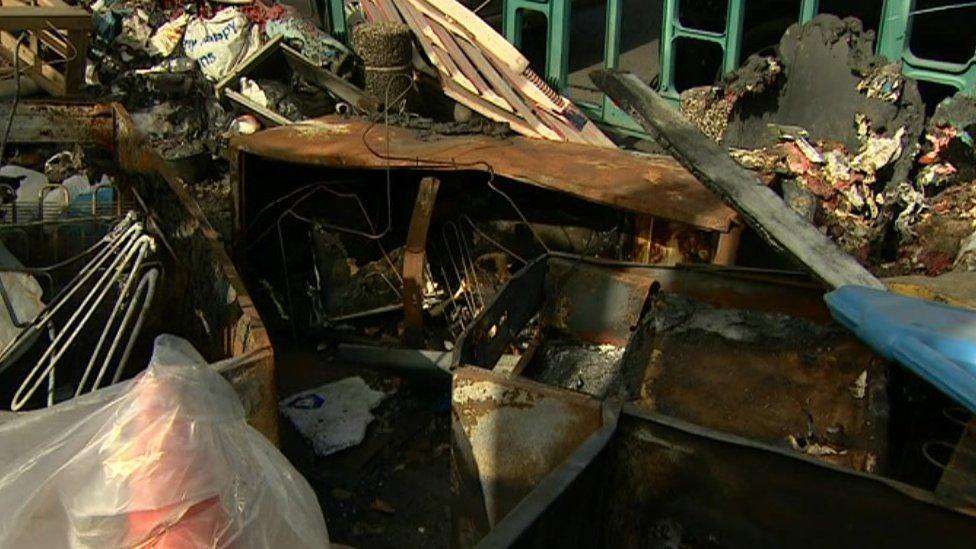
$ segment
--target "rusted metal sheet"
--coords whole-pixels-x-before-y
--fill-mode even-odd
[[[636,405],[693,423],[787,449],[802,451],[828,462],[867,472],[882,472],[887,451],[887,388],[884,361],[845,331],[825,329],[814,331],[808,321],[698,308],[693,319],[670,329],[670,313],[656,309],[648,314],[660,319],[653,326],[638,328],[627,349],[622,370],[627,373],[630,397]]]
[[[548,268],[547,258],[544,256],[530,263],[507,281],[491,301],[468,326],[456,342],[454,355],[452,362],[452,366],[476,366],[484,368],[493,368],[512,343],[515,336],[539,310],[544,300],[544,284]]]
[[[550,254],[535,260],[511,277],[494,298],[468,327],[456,343],[455,364],[493,368],[500,357],[514,342],[515,338],[535,315],[539,313],[540,333],[552,328],[585,342],[623,346],[628,340],[650,290],[655,281],[653,277],[619,268],[597,265],[582,259],[569,259]],[[534,353],[541,341],[530,347]],[[526,360],[518,369],[523,369],[528,365]]]
[[[594,344],[626,345],[655,281],[652,276],[610,267],[553,258],[550,262],[550,269],[546,285],[546,304],[543,308],[543,324],[550,326]]]
[[[547,189],[566,193],[594,202],[633,212],[681,222],[702,229],[724,232],[731,230],[736,214],[671,157],[646,155],[638,156],[619,150],[517,137],[502,139],[482,135],[442,136],[360,120],[331,116],[284,127],[273,128],[248,136],[232,138],[231,148],[267,158],[297,163],[352,169],[378,169],[395,168],[437,170],[472,170],[485,171]]]
[[[950,507],[930,492],[893,480],[832,465],[798,454],[625,404],[608,445],[599,454],[582,444],[565,459],[579,470],[554,498],[544,492],[564,473],[558,466],[485,537],[460,546],[497,547],[579,548],[710,547],[969,547],[976,533],[976,514],[967,509]]]
[[[601,456],[615,433],[621,410],[621,403],[615,399],[602,403],[602,425],[581,444],[551,472],[544,477],[478,544],[479,548],[513,547],[529,545],[547,547],[568,547],[572,546],[593,547],[599,539],[599,531],[592,520],[559,521],[558,517],[594,516],[597,508],[604,503],[599,495],[603,493],[599,469],[602,464]],[[558,521],[555,527],[547,530],[535,530],[526,535],[537,523],[546,522],[552,524]]]
[[[420,347],[423,343],[423,294],[425,287],[425,272],[427,236],[440,182],[436,177],[424,177],[420,183],[408,231],[403,262],[403,302],[405,333],[405,338],[409,345]]]
[[[794,274],[735,268],[655,266],[579,257],[567,254],[551,253],[537,259],[513,275],[457,341],[454,364],[492,367],[533,315],[540,311],[542,324],[594,344],[626,345],[643,310],[652,287],[664,292],[679,294],[718,307],[782,313],[826,323],[830,317],[822,299],[823,287]]]
[[[569,336],[571,340],[627,348],[622,363],[608,362],[603,369],[564,375],[562,363],[548,363],[537,354],[525,372],[532,377],[600,396],[606,383],[626,389],[632,399],[649,408],[710,427],[788,448],[795,448],[858,470],[875,471],[882,467],[886,452],[887,404],[883,361],[847,333],[819,324],[823,289],[792,283],[789,277],[733,269],[693,270],[596,261],[547,255],[516,274],[458,342],[459,364],[491,368],[497,355],[512,344],[536,310],[541,311],[538,330],[547,340]],[[642,325],[641,317],[657,313],[655,295],[676,295],[702,302],[688,306],[704,326],[670,331]],[[589,388],[582,380],[576,387],[558,382],[596,375],[609,380]],[[757,315],[754,311],[794,314],[799,318]]]
[[[135,189],[151,207],[152,221],[164,239],[163,243],[187,270],[186,291],[182,299],[173,305],[173,315],[181,314],[188,318],[198,318],[201,322],[185,327],[203,355],[212,360],[225,357],[243,357],[224,369],[223,374],[232,384],[244,403],[248,422],[275,444],[278,440],[277,395],[274,372],[274,358],[270,340],[261,318],[238,273],[220,240],[220,235],[209,223],[196,201],[190,196],[175,169],[144,143],[128,113],[119,104],[111,104],[114,116],[115,153],[120,169],[145,176],[135,179]],[[211,342],[205,347],[201,342]]]
[[[598,453],[581,443],[567,455],[551,458],[550,472],[501,520],[477,522],[477,509],[469,505],[455,519],[455,543],[463,546],[571,547],[768,546],[852,547],[930,544],[960,546],[976,532],[976,517],[947,506],[932,493],[869,473],[883,466],[886,434],[884,365],[870,351],[840,331],[820,344],[791,349],[704,337],[700,329],[683,335],[650,333],[642,342],[635,334],[628,343],[624,370],[634,358],[646,360],[634,370],[643,375],[608,446]],[[718,307],[785,313],[813,321],[811,331],[830,330],[817,323],[826,319],[822,299],[823,287],[788,273],[725,268],[656,267],[549,254],[512,277],[515,281],[532,274],[534,282],[518,292],[522,302],[535,301],[541,275],[546,281],[543,322],[559,322],[583,333],[594,322],[607,323],[609,333],[630,331],[635,319],[653,313],[648,297],[656,292],[677,293]],[[463,368],[493,382],[500,399],[512,399],[519,393],[504,393],[527,380],[484,370]],[[841,440],[837,454],[816,456],[793,449],[785,441],[791,435],[824,446]],[[483,484],[457,483],[457,502],[488,501]],[[491,326],[518,302],[502,290],[485,311],[495,311]],[[575,402],[582,394],[549,386],[546,398]],[[459,356],[487,357],[484,339],[471,338],[482,350],[459,350]],[[521,328],[512,322],[490,340],[495,345]],[[467,476],[484,477],[473,457]],[[558,463],[574,465],[574,473],[567,478]],[[588,294],[603,283],[609,288]],[[596,294],[611,296],[602,304]],[[527,413],[521,421],[538,421]],[[921,528],[913,517],[925,517]],[[555,497],[550,486],[561,486]],[[518,426],[529,433],[534,427]]]
[[[33,102],[23,101],[18,104],[14,116],[8,141],[12,143],[75,143],[95,145],[108,150],[114,150],[114,110],[110,104],[82,104],[51,102]],[[0,107],[0,120],[6,121],[9,116],[11,104],[4,102]]]
[[[600,402],[579,394],[565,392],[522,378],[499,374],[478,368],[466,367],[454,371],[452,395],[453,418],[465,438],[460,448],[455,443],[454,460],[471,461],[479,477],[474,484],[479,485],[487,523],[492,527],[518,504],[541,480],[561,463],[585,440],[601,427],[603,421]],[[469,542],[487,533],[472,531],[472,526],[480,522],[455,514],[455,530],[464,531]],[[455,479],[456,484],[470,483],[471,479]]]
[[[971,512],[976,513],[976,420],[970,420],[966,422],[954,416],[951,412],[947,412],[947,417],[964,425],[962,433],[950,457],[944,467],[944,472],[938,483],[935,492],[958,506],[965,507]],[[928,454],[937,453],[940,446],[942,450],[952,445],[947,441],[929,441],[922,450]]]
[[[719,547],[970,547],[976,534],[976,517],[942,505],[931,493],[899,482],[819,462],[808,457],[657,414],[626,406],[609,453],[605,489],[611,494],[600,514],[604,519],[600,547],[628,548],[664,546],[670,541],[684,546],[700,539],[703,545]]]
[[[590,259],[588,263],[618,267],[629,273],[653,278],[663,292],[678,294],[716,307],[781,313],[821,322],[829,322],[831,317],[823,301],[824,287],[799,273],[760,270],[737,267],[700,266],[684,265],[675,267],[646,265]]]

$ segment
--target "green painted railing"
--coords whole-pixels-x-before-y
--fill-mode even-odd
[[[976,51],[967,63],[955,63],[921,58],[913,54],[909,46],[915,0],[885,0],[878,32],[877,53],[902,64],[902,72],[911,78],[951,86],[969,93],[976,93]],[[675,86],[677,40],[697,40],[717,45],[722,51],[722,71],[728,72],[739,68],[744,27],[745,0],[727,0],[725,29],[719,32],[685,26],[679,19],[680,2],[685,0],[664,0],[661,38],[658,92],[676,104],[679,93]],[[571,19],[571,0],[504,0],[503,17],[503,35],[514,44],[521,47],[522,19],[526,11],[541,14],[546,19],[547,47],[544,75],[553,87],[567,95],[568,90]],[[644,136],[639,126],[604,96],[599,102],[576,101],[592,118],[625,133]],[[622,0],[606,0],[606,22],[604,52],[604,67],[619,68],[622,21]],[[329,17],[333,35],[345,41],[347,32],[342,0],[328,0]],[[819,11],[819,0],[801,0],[797,20],[801,23],[811,20]]]
[[[885,0],[882,19],[879,27],[877,53],[892,60],[901,61],[903,74],[917,80],[931,82],[951,86],[968,94],[976,93],[976,51],[966,63],[954,63],[922,58],[914,54],[909,47],[913,15],[915,4],[914,0]]]

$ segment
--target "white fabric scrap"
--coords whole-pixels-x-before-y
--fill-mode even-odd
[[[220,11],[209,19],[195,18],[188,23],[183,38],[184,49],[187,56],[197,61],[203,74],[211,81],[217,81],[229,74],[260,47],[260,32],[257,26],[251,24],[247,18],[236,8],[229,8]]]
[[[892,137],[871,137],[863,144],[857,155],[851,160],[851,166],[870,175],[891,162],[901,154],[901,142],[906,128],[899,128]]]
[[[167,57],[173,53],[183,37],[184,31],[189,21],[189,16],[185,13],[166,23],[158,28],[149,40],[149,54],[158,56]]]
[[[254,81],[243,76],[240,80],[240,90],[241,94],[252,101],[256,104],[262,107],[269,107],[269,100],[263,89]]]
[[[370,412],[386,398],[386,393],[371,389],[361,377],[350,377],[290,396],[280,401],[279,407],[281,411],[304,437],[312,442],[315,453],[320,456],[325,456],[359,444],[364,439],[367,427],[375,417]]]
[[[120,43],[135,49],[147,50],[147,44],[153,31],[149,23],[149,16],[147,12],[141,8],[137,8],[132,14],[123,18],[121,34],[115,39]]]

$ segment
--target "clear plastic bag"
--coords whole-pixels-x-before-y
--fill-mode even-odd
[[[23,413],[0,426],[0,547],[118,547],[189,548],[193,547],[276,548],[329,547],[328,535],[320,506],[310,486],[270,442],[245,422],[244,409],[230,384],[186,341],[174,336],[158,336],[149,368],[134,379],[71,400],[46,409]]]

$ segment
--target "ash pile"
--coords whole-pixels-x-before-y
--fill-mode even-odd
[[[793,24],[770,55],[753,55],[737,70],[726,75],[719,86],[694,87],[681,93],[680,110],[707,135],[728,148],[734,159],[780,193],[789,205],[879,277],[917,274],[936,275],[955,270],[971,270],[974,225],[971,213],[974,155],[971,135],[976,102],[962,91],[936,104],[924,104],[915,81],[902,75],[901,66],[875,54],[875,33],[862,27],[860,20],[823,14],[804,25]]]

